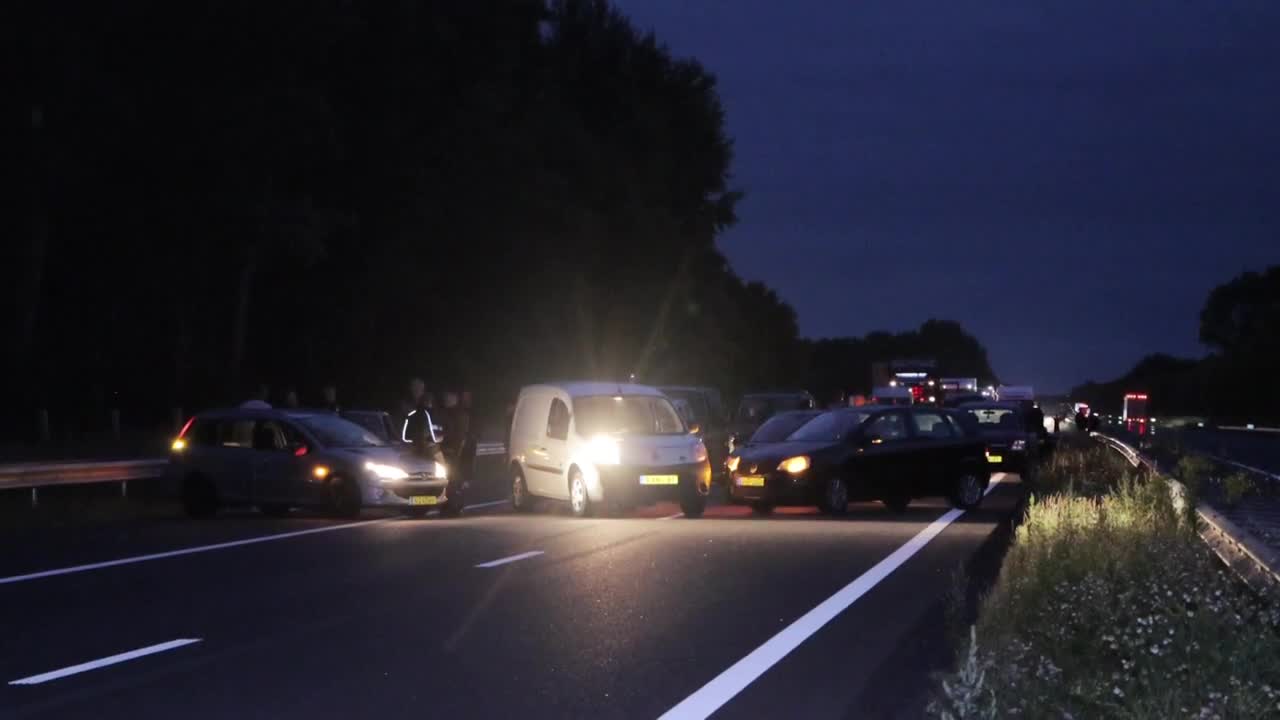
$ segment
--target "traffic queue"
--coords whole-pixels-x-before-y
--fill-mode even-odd
[[[920,496],[943,496],[959,509],[979,506],[994,472],[1028,473],[1048,446],[1029,394],[1011,390],[989,399],[915,403],[916,393],[881,392],[824,410],[803,390],[744,393],[734,413],[727,412],[718,390],[700,386],[651,386],[629,383],[582,381],[535,384],[522,389],[511,412],[506,452],[506,476],[513,510],[526,513],[543,500],[565,503],[574,516],[622,514],[640,505],[673,500],[687,518],[702,516],[716,481],[724,486],[726,501],[763,515],[782,505],[816,505],[823,513],[842,515],[852,501],[874,500],[899,513]],[[202,413],[189,420],[173,444],[168,474],[180,488],[185,509],[192,516],[209,516],[224,506],[254,506],[269,514],[284,514],[296,507],[318,508],[349,518],[369,507],[391,508],[414,517],[435,509],[448,518],[463,513],[474,456],[474,440],[448,441],[470,435],[465,414],[446,415],[443,427],[426,401],[417,401],[400,423],[382,411],[276,409],[253,401],[235,409]]]

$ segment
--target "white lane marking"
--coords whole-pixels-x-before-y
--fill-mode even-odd
[[[276,534],[158,553],[128,557],[120,559],[7,577],[0,578],[0,585],[89,571],[118,566],[218,550],[315,534],[387,522],[387,519],[377,519]]]
[[[200,642],[199,638],[178,639],[75,665],[45,673],[11,681],[8,685],[34,685],[135,659],[141,657],[158,653]]]
[[[685,514],[681,512],[667,516],[656,518],[658,520],[669,520],[681,517]]]
[[[494,506],[502,504],[506,504],[510,503],[510,499],[502,499],[502,500],[473,504],[465,506],[464,510],[476,509]]]
[[[544,554],[543,551],[538,550],[534,551],[530,551],[498,559],[493,561],[477,564],[475,568],[490,568],[495,567]]]
[[[1219,462],[1257,473],[1272,479],[1280,480],[1280,476],[1267,470],[1255,467],[1222,457],[1214,455],[1209,455],[1210,458]]]
[[[966,511],[952,508],[902,546],[850,583],[788,626],[698,690],[662,715],[659,720],[701,719],[708,717],[793,650],[896,570]],[[988,493],[1007,476],[1001,473],[993,477]]]

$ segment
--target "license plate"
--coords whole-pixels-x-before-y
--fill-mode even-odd
[[[1000,455],[987,455],[987,459],[989,463],[999,463],[1003,461],[1003,457]]]
[[[639,480],[641,485],[678,485],[679,481],[678,475],[642,475]]]
[[[750,487],[763,487],[765,483],[765,478],[762,476],[741,476],[737,478],[737,483],[739,486]]]
[[[439,499],[438,496],[411,496],[410,501],[411,505],[436,505]]]

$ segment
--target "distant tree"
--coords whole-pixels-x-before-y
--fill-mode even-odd
[[[1266,357],[1273,361],[1280,347],[1280,264],[1261,272],[1247,272],[1216,288],[1210,294],[1200,315],[1200,338],[1202,342],[1229,357],[1244,359]]]

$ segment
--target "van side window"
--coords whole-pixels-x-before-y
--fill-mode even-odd
[[[255,423],[253,419],[223,419],[218,422],[218,445],[225,447],[249,449],[253,447],[253,434]]]
[[[567,440],[570,415],[567,407],[563,401],[556,397],[552,402],[549,414],[547,426],[547,436],[553,439],[562,440]]]

